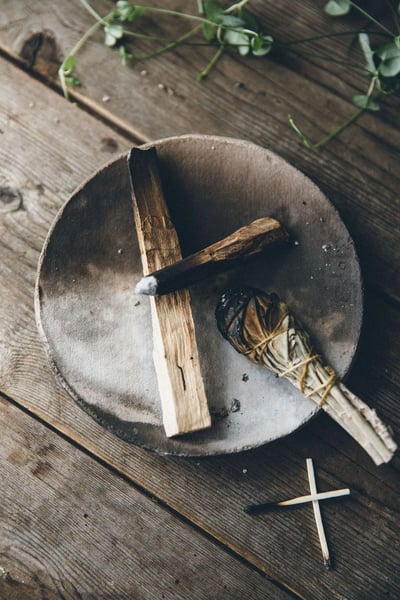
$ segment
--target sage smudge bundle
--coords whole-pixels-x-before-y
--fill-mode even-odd
[[[310,398],[344,428],[366,451],[377,465],[390,461],[397,448],[388,428],[368,405],[346,388],[332,368],[324,365],[320,356],[313,351],[309,335],[290,312],[286,304],[275,294],[267,294],[254,288],[244,288],[230,291],[222,295],[216,309],[216,318],[218,327],[224,338],[228,340],[234,348],[255,363],[263,365],[274,372],[280,377],[286,377],[305,397]]]

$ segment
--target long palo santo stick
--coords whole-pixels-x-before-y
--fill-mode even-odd
[[[277,220],[269,217],[262,217],[245,226],[240,228],[228,236],[193,254],[171,265],[165,267],[142,278],[137,284],[135,290],[138,294],[160,295],[186,287],[199,280],[223,268],[228,268],[247,257],[257,254],[270,247],[280,242],[288,240],[288,234]]]
[[[203,429],[211,424],[201,372],[188,290],[181,290],[164,296],[150,297],[153,331],[153,355],[160,395],[165,432],[168,437]],[[133,148],[128,157],[135,221],[144,274],[157,270],[182,259],[177,233],[171,221],[163,193],[158,168],[156,151],[154,147],[145,150]]]

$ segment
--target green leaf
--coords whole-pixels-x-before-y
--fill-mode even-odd
[[[249,36],[242,32],[228,29],[225,34],[224,41],[228,44],[237,47],[239,53],[243,56],[248,55],[250,48],[250,43]]]
[[[400,36],[396,36],[394,39],[394,42],[397,47],[400,48]]]
[[[368,70],[373,73],[377,70],[373,59],[374,51],[371,49],[368,34],[364,33],[360,33],[358,37],[360,45],[366,60],[366,66]]]
[[[342,16],[348,14],[350,10],[351,5],[349,0],[329,0],[325,6],[324,9],[327,14],[331,16]]]
[[[352,99],[353,103],[359,108],[366,110],[375,111],[380,111],[380,106],[374,99],[367,95],[357,94],[353,94]]]
[[[381,75],[385,77],[394,77],[400,73],[400,48],[393,42],[378,49],[375,53],[381,60],[378,69]]]
[[[73,76],[66,76],[65,79],[66,84],[72,87],[77,87],[81,85],[81,83],[79,79],[77,77]]]
[[[220,25],[224,10],[222,7],[216,0],[209,0],[203,4],[204,14],[206,18]]]
[[[230,14],[226,14],[223,7],[215,0],[209,0],[204,3],[204,14],[206,18],[214,22],[218,25],[222,25],[234,28],[241,27],[245,25],[245,21],[241,18]]]
[[[379,67],[379,72],[385,77],[393,77],[397,76],[400,72],[400,56],[392,59],[385,60]]]
[[[204,23],[202,27],[203,35],[206,40],[206,41],[211,42],[215,37],[215,27],[211,25],[208,23]]]
[[[243,27],[245,24],[243,20],[238,17],[232,15],[226,14],[222,14],[220,18],[220,23],[225,26],[228,27],[236,28]]]
[[[123,29],[121,25],[108,24],[104,27],[105,37],[105,46],[111,47],[115,45],[118,39],[121,39],[123,36]]]
[[[118,49],[119,56],[121,57],[122,64],[125,66],[130,59],[131,61],[134,57],[135,56],[127,51],[125,46],[121,45]]]
[[[62,64],[62,70],[67,74],[72,72],[76,65],[76,60],[75,56],[71,55],[68,55],[64,60]]]
[[[258,34],[251,39],[251,47],[253,55],[258,56],[264,56],[269,53],[272,49],[274,40],[271,36],[266,35]]]
[[[133,21],[135,18],[144,14],[146,10],[146,8],[142,6],[137,6],[126,0],[119,0],[116,4],[116,8],[113,13],[113,19],[123,21]]]

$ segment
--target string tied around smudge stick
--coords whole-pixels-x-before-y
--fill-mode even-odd
[[[306,397],[311,399],[343,427],[366,451],[377,465],[390,461],[397,447],[388,427],[380,420],[375,411],[353,393],[342,383],[332,367],[324,365],[320,355],[314,353],[309,336],[298,320],[293,316],[285,302],[281,301],[276,294],[269,294],[253,288],[242,288],[238,290],[232,290],[222,295],[216,309],[216,319],[219,330],[235,349],[257,364],[261,364],[281,377],[286,377]]]

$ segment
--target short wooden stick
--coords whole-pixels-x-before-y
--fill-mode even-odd
[[[137,284],[135,289],[136,293],[151,295],[161,295],[190,285],[223,269],[228,268],[247,258],[263,251],[267,248],[288,240],[289,236],[278,220],[269,217],[262,217],[245,226],[240,228],[228,236],[193,254],[171,265],[165,267],[142,278]]]
[[[274,502],[255,504],[251,504],[244,507],[244,511],[250,514],[272,510],[276,508],[282,508],[300,505],[309,502],[327,500],[350,494],[350,489],[346,488],[301,496],[290,499]]]
[[[153,329],[153,355],[161,401],[164,428],[168,437],[199,430],[211,426],[211,421],[201,371],[189,293],[186,289],[171,294],[150,298]],[[172,223],[164,197],[158,167],[156,149],[153,147],[146,150],[135,148],[129,153],[128,162],[131,183],[135,222],[142,262],[144,275],[182,259],[177,233]]]
[[[329,550],[323,525],[319,502],[320,501],[316,500],[312,500],[312,504],[319,538],[323,557],[324,564],[327,569],[331,569],[331,564]],[[313,462],[311,458],[306,459],[307,470],[311,494],[316,496],[317,490]]]

